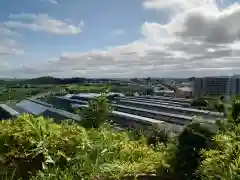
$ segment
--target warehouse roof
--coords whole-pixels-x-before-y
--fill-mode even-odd
[[[21,114],[14,109],[6,104],[0,104],[0,108],[7,112],[8,113],[12,116],[17,116]]]
[[[21,101],[16,104],[17,107],[19,107],[24,110],[28,113],[36,115],[39,115],[45,111],[49,108],[51,107],[47,106],[31,101],[26,99],[26,100]]]
[[[121,100],[119,101],[125,102],[129,102],[135,104],[140,104],[153,106],[158,107],[166,108],[175,110],[179,110],[186,111],[194,113],[194,112],[197,113],[209,114],[219,116],[223,116],[223,114],[222,113],[209,111],[196,109],[190,108],[181,107],[171,106],[167,106],[159,104],[148,103],[136,101]]]

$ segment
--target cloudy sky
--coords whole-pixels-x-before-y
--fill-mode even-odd
[[[144,77],[148,76],[157,77],[183,77],[213,75],[240,74],[240,2],[232,0],[0,0],[0,77],[29,77],[44,76],[69,77],[73,76],[86,77]]]

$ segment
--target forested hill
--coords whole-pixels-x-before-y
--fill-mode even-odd
[[[57,78],[51,77],[47,76],[49,77],[42,77],[30,79],[22,80],[18,83],[27,84],[67,84],[80,83],[84,83],[85,79],[85,78]]]

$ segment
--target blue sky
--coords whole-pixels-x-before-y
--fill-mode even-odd
[[[0,5],[0,77],[33,77],[47,75],[63,77],[79,76],[90,77],[130,77],[153,76],[159,77],[166,76],[179,76],[231,74],[237,72],[240,65],[236,60],[240,54],[238,48],[238,37],[240,33],[240,25],[238,21],[240,9],[237,1],[193,0],[191,2],[179,0],[170,0],[166,1],[158,0],[80,0],[1,0]]]

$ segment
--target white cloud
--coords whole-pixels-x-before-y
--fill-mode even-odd
[[[4,56],[17,55],[22,55],[24,52],[17,44],[15,40],[11,39],[0,39],[0,56]]]
[[[240,55],[239,39],[240,35],[240,26],[239,22],[240,16],[240,5],[236,4],[220,9],[217,2],[213,0],[193,0],[189,1],[183,0],[170,0],[166,1],[158,0],[145,0],[142,6],[148,10],[153,9],[160,11],[168,9],[170,20],[164,24],[160,24],[156,22],[144,22],[141,27],[142,36],[140,39],[125,45],[114,47],[110,47],[100,50],[94,50],[86,52],[66,52],[45,63],[40,63],[34,66],[22,66],[21,71],[28,74],[36,74],[43,75],[47,73],[57,76],[63,75],[68,76],[117,77],[133,77],[154,76],[158,77],[165,76],[175,76],[179,77],[183,76],[216,75],[223,73],[237,73],[240,69],[240,63],[239,59]],[[30,15],[23,14],[24,19]]]
[[[81,32],[81,30],[80,26],[76,26],[65,21],[56,19],[53,18],[48,16],[48,14],[30,14],[23,13],[19,14],[12,14],[9,16],[10,20],[4,23],[5,26],[12,29],[28,29],[34,31],[39,31],[51,33],[56,34],[60,34],[64,35],[71,34],[77,34]]]
[[[19,35],[17,32],[13,31],[10,29],[3,26],[0,26],[0,36],[6,36]]]

